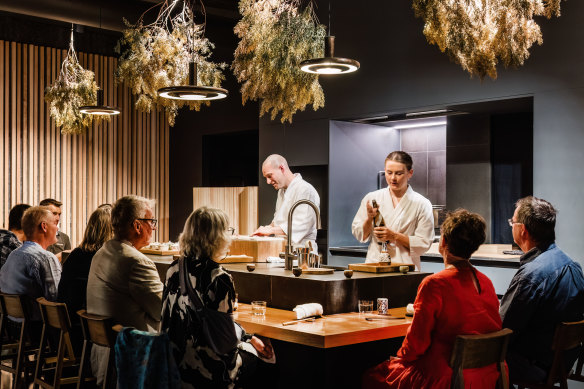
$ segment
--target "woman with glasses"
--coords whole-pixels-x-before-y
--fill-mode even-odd
[[[223,355],[214,352],[200,333],[200,327],[197,323],[197,317],[192,308],[194,303],[188,295],[182,295],[179,268],[179,261],[175,261],[168,270],[163,296],[161,331],[167,332],[171,342],[175,360],[178,366],[183,387],[218,388],[246,387],[253,388],[270,387],[274,384],[269,376],[272,369],[258,357],[271,361],[274,356],[272,346],[268,339],[263,339],[247,334],[238,325],[237,330],[239,342],[232,350]],[[233,312],[233,302],[235,298],[235,288],[231,277],[217,262],[226,256],[230,245],[233,229],[228,227],[228,217],[222,210],[202,207],[193,212],[188,218],[179,239],[182,261],[184,259],[188,280],[184,283],[189,282],[196,296],[207,308],[227,313]]]
[[[460,209],[448,215],[441,227],[441,238],[439,248],[446,269],[425,278],[420,285],[414,305],[414,319],[396,356],[365,373],[363,387],[368,389],[385,388],[421,388],[444,389],[450,388],[452,371],[449,362],[455,338],[459,335],[470,335],[490,333],[500,330],[502,326],[499,314],[499,303],[492,282],[470,264],[469,258],[485,240],[486,223],[480,215]],[[490,389],[495,388],[499,374],[495,363],[486,367],[464,370],[465,387],[480,389]]]

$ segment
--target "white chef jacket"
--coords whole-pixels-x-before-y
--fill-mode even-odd
[[[407,190],[395,209],[394,207],[389,188],[381,189],[367,194],[363,199],[352,223],[352,232],[356,239],[363,243],[370,241],[366,258],[366,262],[378,262],[381,247],[372,231],[368,239],[363,239],[363,224],[367,218],[366,202],[375,199],[379,206],[379,211],[383,217],[387,227],[392,230],[409,236],[410,246],[409,250],[397,242],[393,245],[388,244],[389,253],[392,261],[415,265],[420,271],[420,256],[430,248],[434,237],[434,222],[431,202],[408,186]]]
[[[312,185],[302,179],[300,174],[296,173],[294,178],[290,183],[286,189],[279,189],[278,194],[276,208],[272,225],[280,227],[286,234],[288,226],[288,213],[295,202],[302,199],[306,199],[315,203],[320,211],[320,199],[318,193]],[[312,207],[306,204],[302,204],[294,210],[292,222],[292,235],[291,240],[293,246],[299,246],[304,247],[310,239],[312,243],[313,251],[317,251],[316,239],[317,231],[316,215]]]

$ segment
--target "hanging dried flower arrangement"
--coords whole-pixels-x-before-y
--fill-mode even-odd
[[[96,103],[98,86],[95,81],[94,72],[84,69],[79,62],[74,49],[73,34],[72,28],[70,43],[66,58],[63,61],[59,75],[52,85],[48,86],[45,90],[45,99],[50,108],[50,116],[54,119],[57,126],[61,128],[61,133],[66,134],[81,134],[92,124],[93,116],[82,114],[79,110],[80,106],[92,105]]]
[[[425,20],[424,33],[429,43],[437,45],[442,52],[446,52],[452,60],[460,65],[473,76],[477,75],[481,80],[487,75],[493,79],[497,77],[496,65],[500,61],[507,67],[517,67],[522,65],[529,56],[529,50],[534,43],[543,44],[540,27],[533,19],[534,16],[560,16],[560,0],[413,0],[413,7],[416,16]]]
[[[176,9],[178,1],[174,0],[170,3],[166,0],[152,8],[160,7],[158,16],[153,23],[145,25],[143,21],[145,14],[140,17],[137,23],[133,25],[124,20],[127,27],[116,48],[121,54],[116,72],[116,82],[125,82],[138,97],[136,107],[139,111],[149,112],[157,105],[166,109],[169,125],[174,125],[178,109],[186,105],[191,109],[200,110],[202,104],[209,105],[209,101],[188,101],[172,100],[161,98],[157,92],[161,88],[184,84],[188,77],[189,62],[194,60],[198,67],[197,80],[201,84],[219,87],[224,79],[222,71],[227,65],[223,63],[213,63],[209,59],[215,46],[204,35],[205,23],[195,24],[192,0],[182,0],[182,8]]]
[[[249,100],[256,101],[261,99],[260,116],[271,111],[272,121],[281,112],[281,122],[292,122],[292,116],[299,110],[303,111],[308,104],[312,104],[314,111],[324,106],[324,93],[316,75],[301,72],[299,65],[304,59],[323,57],[323,42],[326,34],[325,27],[317,22],[311,1],[303,10],[299,10],[299,0],[239,0],[239,10],[242,16],[234,30],[240,41],[234,54],[233,71],[238,80],[242,84],[241,91],[243,105]]]

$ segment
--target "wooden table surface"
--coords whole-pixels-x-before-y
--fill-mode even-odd
[[[267,307],[265,317],[252,315],[250,304],[239,303],[238,309],[234,314],[234,320],[243,326],[246,331],[274,339],[320,348],[329,348],[405,336],[413,318],[389,320],[383,319],[368,321],[364,317],[379,318],[376,312],[365,315],[357,313],[345,313],[330,315],[326,315],[311,322],[302,321],[291,325],[283,326],[281,323],[296,319],[296,312]],[[389,309],[390,314],[396,316],[405,316],[405,307]]]

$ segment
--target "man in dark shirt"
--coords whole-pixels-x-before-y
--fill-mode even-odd
[[[504,328],[509,328],[514,331],[508,350],[507,360],[511,379],[532,382],[540,382],[546,379],[554,357],[551,347],[556,326],[561,322],[578,321],[584,319],[584,276],[580,265],[572,260],[555,245],[555,234],[556,210],[549,202],[530,196],[517,201],[513,218],[508,220],[512,228],[514,240],[525,253],[520,259],[520,266],[501,302],[500,312]],[[577,357],[579,349],[575,349],[565,353],[566,366],[572,367]]]
[[[63,232],[59,230],[57,233],[57,241],[46,249],[56,255],[60,262],[61,260],[61,252],[65,250],[71,250],[71,245],[69,236]],[[40,204],[42,206],[48,206],[53,214],[57,217],[59,224],[62,211],[61,210],[62,202],[49,198],[48,198],[41,201]]]
[[[0,269],[4,265],[10,253],[21,246],[25,238],[21,223],[23,214],[31,206],[26,204],[17,204],[9,211],[9,225],[7,230],[0,229]]]

